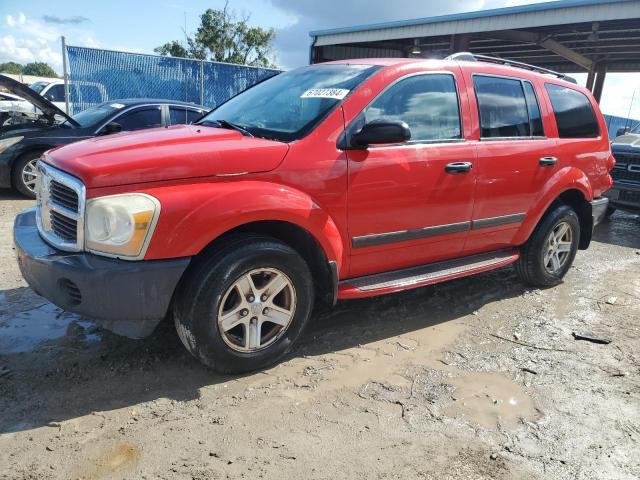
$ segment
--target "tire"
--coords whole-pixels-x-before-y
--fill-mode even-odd
[[[29,176],[28,171],[35,167],[35,163],[43,153],[39,151],[34,152],[28,152],[21,156],[15,163],[12,170],[12,184],[17,191],[26,197],[35,199],[36,195],[35,190],[35,176],[31,177]],[[26,183],[25,178],[33,178],[33,183]]]
[[[564,205],[559,205],[545,214],[529,239],[520,249],[520,259],[515,263],[515,268],[518,275],[524,282],[537,287],[547,287],[559,284],[573,263],[578,247],[580,235],[580,224],[576,213],[571,207]],[[551,238],[552,231],[556,237],[566,225],[570,236],[570,243],[567,236],[562,237],[562,246],[555,247]],[[549,251],[554,251],[559,255],[554,259],[555,255],[549,255]]]
[[[610,218],[616,211],[617,210],[616,207],[610,206],[608,206],[605,213],[605,217],[606,219],[610,219]]]
[[[281,359],[290,351],[308,323],[314,302],[314,292],[312,276],[308,266],[298,253],[288,246],[270,237],[251,235],[246,235],[231,240],[218,250],[197,260],[179,286],[173,305],[174,320],[179,337],[189,352],[204,364],[220,373],[241,373],[261,369],[273,364]],[[264,300],[276,279],[279,284],[287,283],[278,293]],[[251,277],[251,283],[255,289],[247,291],[247,276]],[[249,302],[251,296],[250,291],[255,293],[254,303]],[[277,316],[279,324],[269,322]],[[237,321],[236,327],[228,328]]]

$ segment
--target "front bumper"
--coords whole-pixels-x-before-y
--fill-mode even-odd
[[[607,209],[609,204],[609,199],[606,197],[597,198],[590,202],[591,203],[592,211],[593,227],[594,227],[603,221],[606,216]]]
[[[640,210],[640,185],[619,182],[615,182],[612,188],[604,194],[609,198],[611,206],[625,210],[637,211]]]
[[[149,335],[166,315],[175,289],[182,275],[190,262],[190,258],[147,261],[126,261],[108,258],[86,253],[69,253],[58,250],[45,243],[37,231],[34,208],[17,215],[14,226],[14,237],[20,269],[24,278],[37,293],[63,309],[98,321],[101,326],[118,334],[132,338],[141,338]]]

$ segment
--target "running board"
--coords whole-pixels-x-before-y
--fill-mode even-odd
[[[474,255],[425,265],[349,279],[341,281],[338,287],[338,298],[343,299],[358,298],[395,292],[441,282],[503,267],[515,262],[519,257],[519,252],[515,250],[501,250],[492,252]]]

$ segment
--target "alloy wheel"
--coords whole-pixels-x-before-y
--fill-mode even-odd
[[[35,193],[36,186],[37,172],[37,166],[38,158],[34,158],[25,164],[23,168],[21,177],[23,183],[28,190]]]
[[[218,327],[223,340],[231,348],[240,352],[254,352],[268,347],[277,341],[285,332],[291,324],[295,313],[296,301],[296,294],[293,284],[287,275],[281,271],[273,268],[258,268],[245,273],[232,284],[223,295],[217,316]]]
[[[560,222],[550,232],[545,243],[544,265],[546,270],[552,274],[556,274],[561,271],[570,257],[573,243],[573,232],[570,225],[566,222]]]

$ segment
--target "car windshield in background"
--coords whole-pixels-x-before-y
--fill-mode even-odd
[[[110,102],[91,107],[72,116],[72,118],[78,122],[81,127],[89,127],[103,121],[112,114],[118,110],[124,108],[124,105],[114,102]]]
[[[379,67],[367,65],[357,65],[335,64],[304,67],[280,74],[261,83],[230,99],[197,123],[204,125],[219,126],[244,130],[252,135],[288,142],[304,137],[338,104],[351,92],[376,71]]]
[[[46,82],[36,82],[31,85],[30,86],[31,89],[37,93],[39,93],[50,83]]]

